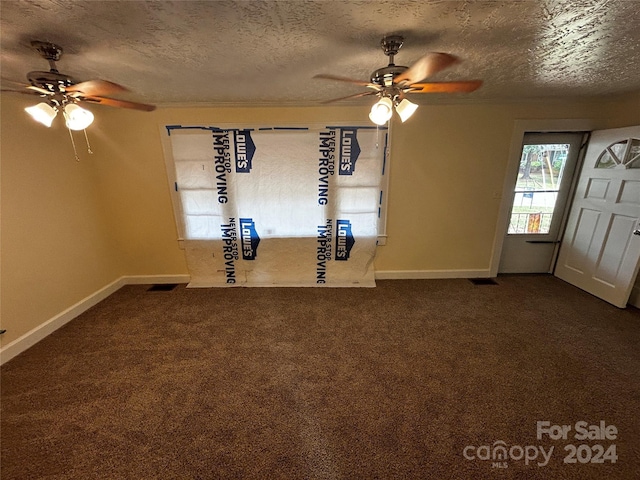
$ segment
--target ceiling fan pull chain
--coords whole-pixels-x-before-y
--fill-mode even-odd
[[[85,128],[84,130],[84,134],[87,146],[88,152],[89,154],[93,154],[93,152],[91,149],[91,148],[88,137],[86,130]]]
[[[71,130],[69,127],[68,129],[70,137],[74,152],[75,159],[78,163],[80,160],[80,159],[77,153],[76,147]]]

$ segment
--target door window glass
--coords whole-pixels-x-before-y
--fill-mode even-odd
[[[630,151],[628,159],[627,168],[640,168],[640,139],[632,139],[631,144]]]
[[[610,145],[601,153],[596,163],[596,168],[640,168],[640,139],[634,138],[620,141]]]
[[[551,225],[569,150],[570,144],[524,144],[522,152],[519,173],[515,188],[515,192],[508,232],[510,234],[548,234]]]
[[[596,168],[601,169],[615,168],[617,166],[623,164],[623,160],[627,144],[627,139],[613,144],[606,148],[600,155],[596,163]]]

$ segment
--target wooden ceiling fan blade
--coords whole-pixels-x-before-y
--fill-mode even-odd
[[[318,74],[312,78],[331,80],[345,82],[354,84],[362,86],[366,86],[373,85],[368,82],[350,78],[328,74]]]
[[[22,94],[34,96],[41,96],[41,94],[34,91],[21,90],[5,89],[4,88],[0,90],[1,92]]]
[[[29,85],[24,88],[26,88],[33,91],[38,93],[39,94],[52,95],[55,93],[51,91],[43,88],[41,88],[33,85]]]
[[[95,80],[90,80],[82,82],[65,87],[65,92],[71,94],[78,93],[82,96],[98,96],[111,95],[117,93],[129,91],[127,88],[118,84],[104,80],[97,79]]]
[[[155,105],[144,104],[140,103],[110,98],[97,96],[89,96],[82,99],[92,103],[96,103],[109,106],[121,108],[125,108],[144,111],[152,111],[156,109]]]
[[[445,69],[458,61],[457,57],[449,54],[437,52],[430,52],[418,60],[406,70],[394,78],[394,83],[406,83],[411,84],[419,82]]]
[[[3,78],[0,78],[1,83],[6,86],[10,85],[16,87],[20,87],[25,88],[29,86],[29,84],[27,83],[17,81],[2,77]]]
[[[475,91],[484,83],[480,80],[472,80],[470,81],[462,81],[440,82],[419,83],[411,84],[409,87],[408,93],[466,93]]]
[[[1,81],[3,85],[3,91],[18,91],[14,88],[19,88],[31,90],[40,94],[45,94],[50,95],[54,93],[50,91],[30,84],[29,84],[12,80],[6,78],[2,78]],[[4,86],[8,86],[9,88],[4,89]],[[27,92],[19,92],[22,93],[29,93]]]
[[[370,95],[375,95],[379,92],[375,91],[370,91],[366,92],[362,92],[357,94],[350,95],[343,97],[333,99],[321,102],[322,104],[326,104],[340,101],[344,100],[357,98]]]

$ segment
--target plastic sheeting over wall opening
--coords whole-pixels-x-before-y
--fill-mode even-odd
[[[341,125],[335,126],[276,127],[234,126],[188,126],[166,125],[165,152],[179,234],[184,243],[192,287],[231,286],[375,286],[373,266],[378,232],[383,216],[385,195],[383,189],[387,158],[388,133],[386,128]]]

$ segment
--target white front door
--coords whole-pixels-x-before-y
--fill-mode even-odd
[[[504,240],[498,273],[550,273],[557,250],[567,202],[584,134],[579,132],[558,132],[556,133],[525,133],[523,140],[519,168],[512,192],[512,204],[507,232]]]
[[[583,168],[580,175],[555,271],[556,276],[622,309],[626,306],[640,263],[640,126],[617,129],[594,131],[590,139]]]

